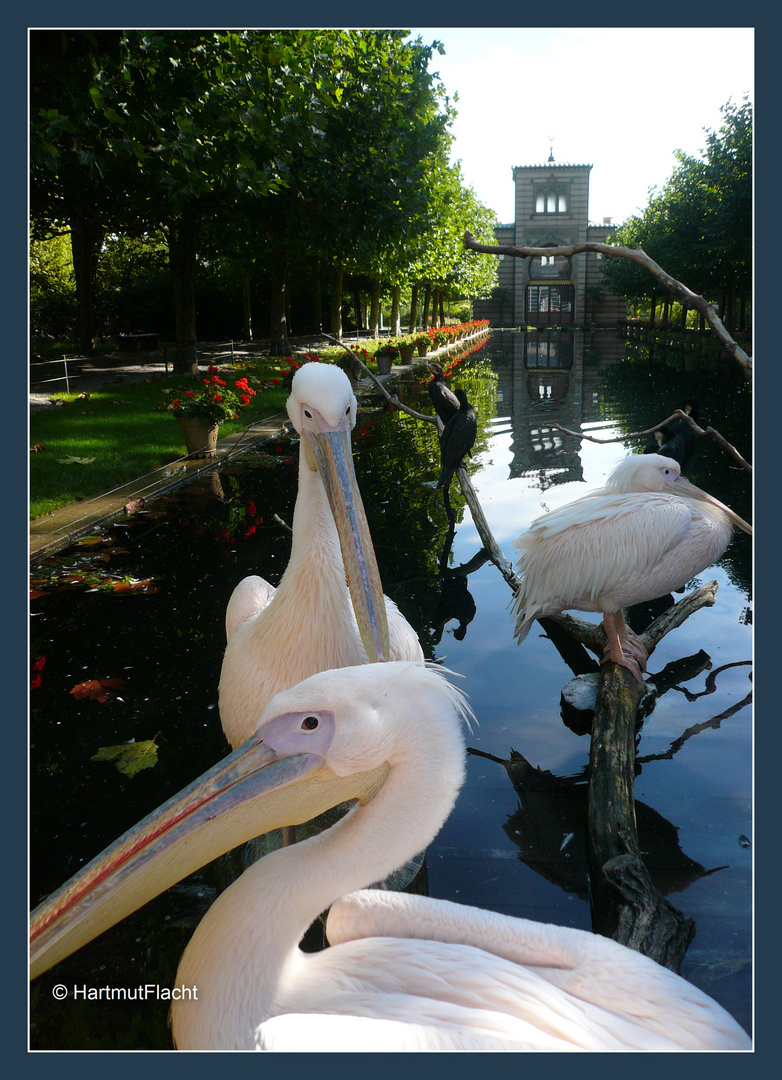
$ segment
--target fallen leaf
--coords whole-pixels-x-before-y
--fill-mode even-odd
[[[112,587],[113,591],[118,592],[140,590],[149,590],[151,583],[150,579],[140,579],[142,580],[122,581],[116,581]]]
[[[144,497],[133,499],[126,503],[124,509],[127,514],[131,514],[135,513],[144,507],[146,504],[146,499]]]
[[[30,449],[31,452],[40,452],[46,450],[46,446],[42,444],[38,443],[31,446]]]
[[[88,680],[76,685],[71,689],[70,694],[78,700],[93,699],[104,703],[114,692],[124,688],[125,683],[123,679],[100,679],[98,680]]]
[[[48,593],[46,590],[38,588],[34,588],[30,590],[30,598],[31,600],[39,598],[48,595]]]
[[[153,740],[144,740],[140,742],[102,747],[90,759],[94,761],[112,761],[120,772],[132,778],[141,770],[156,766],[158,746]]]

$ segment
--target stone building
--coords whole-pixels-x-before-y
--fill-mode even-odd
[[[627,315],[625,298],[610,294],[603,283],[602,253],[580,253],[570,258],[555,256],[525,259],[499,255],[498,284],[492,297],[474,300],[474,318],[488,318],[495,327],[594,326],[614,326]],[[515,201],[515,222],[495,228],[497,244],[542,247],[567,246],[588,241],[605,242],[617,229],[608,218],[600,225],[590,224],[588,214],[590,165],[556,164],[552,152],[546,164],[514,167]]]

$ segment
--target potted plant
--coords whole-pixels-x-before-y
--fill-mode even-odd
[[[430,335],[426,332],[422,332],[414,335],[415,346],[419,357],[425,357],[429,349],[431,342]]]
[[[380,345],[375,354],[375,358],[378,368],[378,374],[383,375],[390,374],[393,361],[398,358],[399,350],[395,343],[389,341]]]
[[[195,381],[193,387],[166,391],[172,397],[166,408],[173,414],[180,424],[189,458],[209,458],[215,456],[217,437],[220,422],[235,418],[241,408],[249,404],[256,391],[249,386],[246,376],[235,381],[236,392],[228,388],[225,381],[218,375],[219,369],[211,365],[208,369],[208,378]]]
[[[408,365],[412,363],[414,354],[416,350],[417,335],[407,335],[397,339],[400,351],[400,363]]]

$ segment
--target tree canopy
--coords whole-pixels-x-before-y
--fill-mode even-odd
[[[440,45],[411,39],[405,30],[109,30],[32,31],[31,36],[31,215],[35,237],[70,232],[80,316],[80,347],[90,348],[94,331],[95,276],[107,236],[166,236],[176,315],[178,371],[196,369],[195,280],[201,251],[236,260],[248,280],[263,272],[276,299],[271,312],[272,332],[285,315],[289,266],[310,260],[387,281],[406,274],[414,262],[407,251],[444,243],[443,218],[461,200],[430,181],[445,172],[453,111],[438,77],[428,72],[429,60]]]
[[[750,296],[751,288],[752,256],[752,108],[746,99],[739,105],[729,101],[721,110],[723,121],[718,131],[706,130],[706,145],[700,157],[676,151],[677,166],[661,190],[652,190],[648,205],[642,214],[630,218],[619,227],[612,243],[626,247],[640,247],[668,273],[708,299],[717,302]],[[611,290],[631,298],[651,295],[655,282],[637,265],[616,258],[605,265],[604,272]]]

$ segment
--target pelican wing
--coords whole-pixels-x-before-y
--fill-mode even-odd
[[[389,630],[390,660],[410,660],[423,662],[424,656],[419,640],[414,630],[399,610],[396,604],[385,596],[385,603]]]
[[[368,1052],[377,1053],[400,1052],[507,1052],[544,1049],[538,1043],[526,1045],[514,1040],[481,1034],[469,1028],[470,1018],[466,1009],[462,1029],[449,1024],[436,1025],[363,1016],[306,1013],[300,1014],[291,1013],[272,1018],[258,1027],[254,1049],[275,1052]],[[579,1048],[564,1045],[545,1049],[574,1050]]]
[[[457,1005],[463,992],[465,1006],[479,1001],[487,1009],[532,1023],[538,1041],[534,1049],[545,1049],[546,1036],[586,1049],[608,1049],[615,1039],[615,1049],[748,1049],[748,1035],[723,1008],[687,981],[652,960],[608,938],[585,931],[511,917],[460,904],[407,894],[363,889],[339,900],[329,911],[326,934],[338,953],[348,941],[363,941],[367,948],[381,940],[416,939],[411,954],[423,950],[419,962],[426,970],[417,989],[423,992],[430,976],[444,978],[451,989],[446,998]],[[515,1028],[515,1018],[489,1034],[524,1040],[523,1028]],[[380,957],[373,957],[373,972],[383,970]],[[451,964],[462,965],[449,976],[447,972]]]
[[[528,532],[513,543],[519,550],[518,567],[524,581],[514,603],[515,610],[524,612],[525,619],[539,617],[576,607],[581,610],[601,610],[601,606],[616,590],[626,590],[628,583],[648,576],[666,555],[683,541],[693,522],[693,506],[684,500],[662,493],[635,493],[581,500],[533,523]]]
[[[230,640],[237,628],[241,625],[252,615],[268,606],[276,592],[276,588],[260,576],[250,575],[241,580],[232,593],[227,606],[225,618],[227,640]]]

